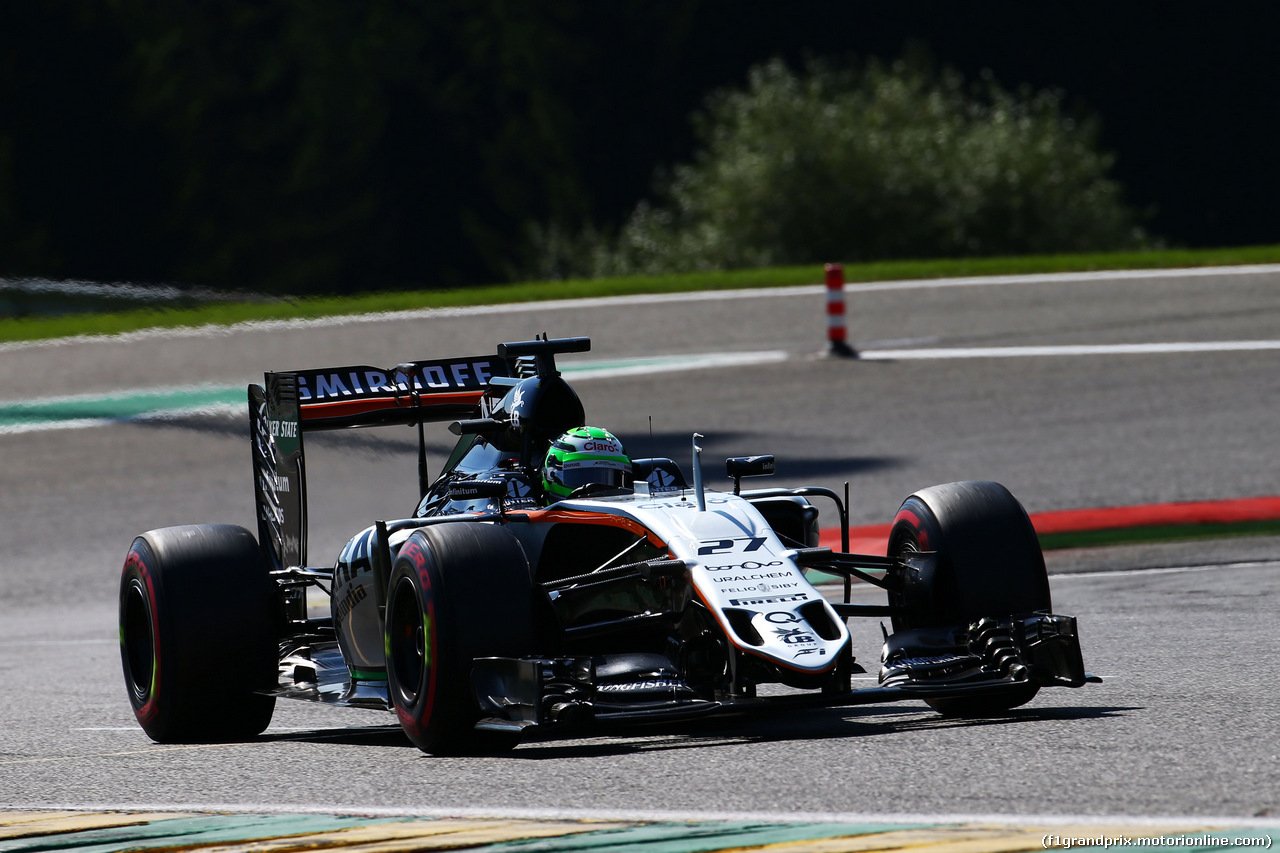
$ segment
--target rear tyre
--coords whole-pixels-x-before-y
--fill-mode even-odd
[[[890,594],[890,603],[905,611],[891,620],[894,630],[965,625],[985,616],[1001,617],[1052,609],[1049,584],[1039,540],[1023,507],[1005,487],[994,482],[972,481],[935,486],[915,493],[904,502],[895,519],[890,534],[888,555],[897,556],[916,551],[932,551],[938,554],[933,572],[911,572],[901,577],[904,591]],[[1017,684],[995,696],[926,700],[932,708],[948,716],[983,716],[1002,712],[1030,701],[1039,690],[1035,684]]]
[[[135,540],[125,560],[121,580],[119,606],[121,657],[127,692],[137,720],[150,738],[161,743],[228,741],[255,737],[268,727],[274,708],[274,698],[255,692],[273,689],[277,683],[277,625],[272,583],[263,556],[251,532],[232,525],[196,525],[149,531]]]
[[[385,646],[389,691],[399,722],[410,739],[424,752],[436,754],[494,753],[509,750],[519,742],[518,733],[478,731],[473,728],[481,714],[471,682],[472,659],[493,656],[516,657],[528,655],[533,649],[533,592],[529,563],[520,544],[507,530],[491,524],[460,523],[429,526],[414,533],[399,550],[389,581],[385,626]]]

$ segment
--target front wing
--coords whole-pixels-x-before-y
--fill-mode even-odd
[[[638,672],[630,686],[598,679],[592,658],[485,658],[474,661],[473,684],[483,717],[476,728],[507,731],[539,726],[628,723],[696,717],[724,709],[758,707],[786,704],[810,706],[847,706],[901,701],[973,698],[1000,694],[1018,686],[1075,687],[1101,680],[1085,673],[1074,617],[1037,613],[999,619],[985,618],[963,628],[921,629],[899,632],[887,638],[878,688],[813,691],[774,696],[727,693],[711,699],[698,696],[671,671]],[[623,693],[630,693],[631,701],[618,701]]]

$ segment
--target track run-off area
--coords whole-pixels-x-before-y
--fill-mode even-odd
[[[919,702],[743,716],[563,739],[533,738],[503,758],[435,758],[418,753],[384,714],[279,701],[272,727],[254,743],[166,746],[151,743],[133,721],[120,673],[115,616],[120,564],[133,536],[151,527],[223,521],[255,529],[243,389],[267,370],[364,364],[384,367],[415,358],[492,353],[497,342],[589,334],[593,352],[560,360],[593,422],[618,432],[633,455],[687,459],[692,432],[703,433],[704,459],[772,452],[779,472],[769,485],[850,486],[853,526],[885,525],[913,489],[961,479],[994,479],[1007,485],[1035,517],[1118,508],[1258,502],[1280,493],[1280,267],[1214,269],[848,285],[848,331],[860,359],[826,358],[822,287],[571,301],[0,345],[0,554],[0,666],[6,688],[0,771],[0,850],[51,849],[80,838],[89,849],[159,846],[162,837],[205,847],[328,833],[369,850],[447,848],[709,850],[771,845],[770,850],[1043,849],[1047,839],[1179,838],[1188,850],[1196,833],[1269,843],[1280,825],[1280,665],[1277,638],[1280,544],[1276,537],[1237,537],[1048,552],[1055,611],[1078,616],[1086,667],[1105,681],[1079,690],[1045,690],[1029,705],[992,720],[945,720]],[[413,430],[318,434],[308,447],[312,560],[328,563],[348,537],[373,520],[408,515],[417,489]],[[873,683],[880,643],[879,623],[854,620],[855,652]],[[429,464],[437,470],[452,439],[442,427],[428,435]],[[302,849],[283,840],[263,849]]]

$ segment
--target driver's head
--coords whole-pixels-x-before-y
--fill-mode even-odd
[[[546,456],[542,473],[544,487],[550,497],[567,497],[578,488],[590,484],[599,484],[611,489],[624,488],[628,484],[632,470],[629,458],[625,454],[621,443],[610,431],[597,427],[583,426],[571,429],[552,441]]]

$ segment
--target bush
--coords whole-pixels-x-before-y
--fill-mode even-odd
[[[532,233],[540,251],[537,272],[560,275],[604,275],[903,258],[954,257],[1112,250],[1141,247],[1147,242],[1117,183],[1106,176],[1115,158],[1099,150],[1097,121],[1065,115],[1059,93],[1003,90],[988,73],[971,86],[953,71],[936,72],[924,61],[843,66],[812,62],[801,75],[776,60],[751,69],[747,89],[716,92],[693,120],[700,147],[692,163],[679,165],[657,183],[657,201],[643,201],[617,233],[609,236],[590,226],[572,237],[562,228],[543,226]]]

